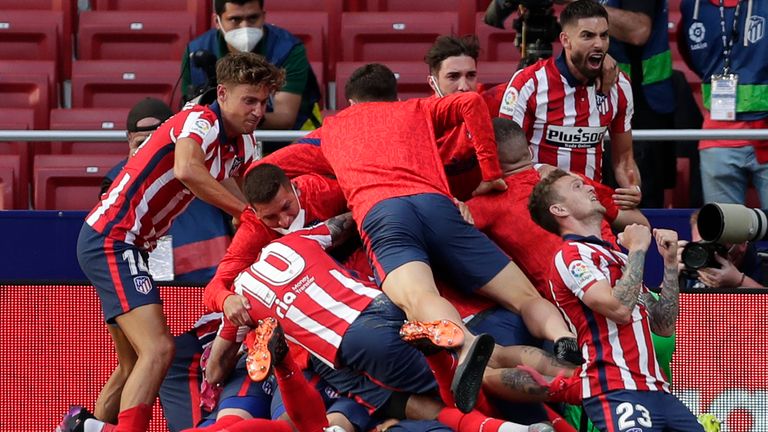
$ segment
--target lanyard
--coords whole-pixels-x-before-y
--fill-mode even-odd
[[[729,40],[726,35],[724,5],[724,0],[719,0],[719,9],[721,33],[723,48],[724,61],[723,74],[725,75],[730,73],[730,63],[733,46],[736,39],[738,39],[738,33],[737,29],[740,9],[741,4],[741,0],[738,1],[735,9],[732,28],[730,34],[731,38]]]

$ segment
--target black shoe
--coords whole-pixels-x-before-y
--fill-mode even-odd
[[[60,423],[55,430],[55,432],[84,432],[84,424],[87,419],[96,417],[92,413],[82,406],[72,405]]]
[[[495,342],[492,336],[488,334],[481,334],[475,338],[474,342],[470,347],[463,363],[459,364],[455,373],[451,386],[451,390],[453,394],[455,403],[457,408],[464,413],[468,413],[472,411],[477,401],[477,397],[482,385],[482,381],[484,372],[495,346]]]
[[[254,335],[253,342],[248,344],[248,354],[246,360],[246,367],[250,378],[254,381],[259,382],[264,380],[269,374],[273,366],[282,362],[286,356],[289,349],[286,342],[283,330],[277,321],[270,317],[259,321],[256,327],[253,331]]]
[[[575,365],[582,365],[585,361],[578,346],[577,339],[572,337],[563,337],[554,342],[554,354],[557,359],[562,362],[566,362]]]

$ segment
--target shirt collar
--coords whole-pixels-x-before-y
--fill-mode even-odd
[[[583,86],[584,84],[572,74],[567,64],[565,51],[563,50],[560,55],[555,61],[556,66],[561,75],[565,77],[568,83],[571,87]],[[587,85],[591,85],[595,82],[592,80],[587,83]]]
[[[566,234],[561,237],[566,241],[571,241],[596,244],[613,250],[613,246],[612,244],[601,239],[593,235],[587,236],[583,236],[575,234]]]
[[[215,101],[208,106],[215,114],[218,120],[219,124],[219,133],[218,137],[219,141],[223,144],[232,144],[228,138],[225,131],[223,119],[221,113],[220,107],[217,100]]]

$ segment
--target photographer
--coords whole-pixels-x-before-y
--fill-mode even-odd
[[[680,271],[680,276],[686,283],[680,285],[687,288],[765,288],[758,281],[762,280],[760,261],[755,244],[751,242],[745,242],[734,244],[724,244],[727,252],[725,257],[714,253],[714,257],[720,268],[707,266],[697,269],[688,268],[683,262],[682,254],[685,247],[689,242],[684,240],[678,240],[678,267]],[[702,240],[697,227],[699,213],[697,209],[691,216],[690,221],[692,242],[698,242]]]

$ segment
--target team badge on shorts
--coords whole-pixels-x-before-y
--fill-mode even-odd
[[[135,287],[138,292],[147,295],[152,289],[152,282],[149,276],[138,276],[133,279]]]

